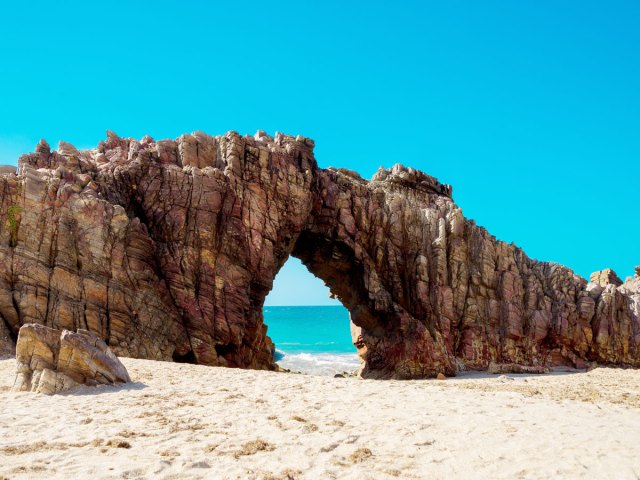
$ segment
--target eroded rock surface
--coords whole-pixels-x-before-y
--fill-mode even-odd
[[[399,165],[377,173],[370,182],[346,169],[319,169],[314,158],[312,140],[278,134],[273,138],[261,131],[251,138],[231,132],[217,138],[198,131],[174,140],[124,139],[111,132],[94,150],[82,151],[62,142],[56,153],[42,140],[34,153],[20,157],[18,173],[0,171],[0,315],[12,342],[22,324],[33,322],[57,328],[90,330],[103,339],[118,355],[239,367],[273,369],[273,345],[263,324],[262,305],[277,272],[291,254],[301,259],[312,273],[323,279],[351,313],[353,338],[364,361],[363,376],[411,378],[455,374],[458,368],[486,369],[490,362],[528,366],[583,365],[585,361],[640,366],[640,287],[637,276],[621,284],[608,274],[591,283],[561,265],[530,260],[518,247],[500,242],[465,217],[452,200],[452,188],[419,171]]]
[[[615,286],[619,286],[623,283],[617,275],[612,269],[608,268],[600,271],[594,272],[590,275],[591,282],[595,283],[601,286],[601,287],[605,287],[610,284]]]
[[[126,368],[98,336],[86,330],[79,329],[76,333],[66,330],[57,330],[38,324],[26,324],[20,328],[16,349],[17,373],[14,387],[14,391],[29,391],[47,394],[59,393],[79,385],[119,385],[130,381]]]

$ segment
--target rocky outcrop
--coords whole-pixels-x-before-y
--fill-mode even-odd
[[[591,282],[595,283],[601,286],[601,287],[605,287],[610,284],[615,286],[619,286],[623,283],[612,269],[608,268],[600,271],[594,272],[590,275]]]
[[[377,378],[412,378],[455,374],[459,368],[486,369],[490,362],[528,366],[583,365],[585,361],[640,366],[640,288],[637,277],[617,285],[610,275],[591,284],[561,265],[534,261],[514,245],[505,244],[465,217],[452,200],[452,188],[421,172],[399,165],[379,172],[369,181],[346,169],[318,169],[313,154],[314,143],[306,138],[260,132],[251,138],[232,132],[216,138],[198,131],[174,140],[124,139],[111,132],[94,150],[81,151],[63,142],[55,152],[42,140],[34,153],[20,157],[18,172],[0,175],[0,317],[13,340],[22,324],[33,322],[71,330],[81,328],[96,333],[119,355],[273,370],[273,345],[263,322],[262,305],[275,276],[290,254],[300,258],[311,271],[323,280],[351,313],[353,337],[364,361],[362,375]]]
[[[126,369],[101,338],[88,331],[80,329],[76,333],[65,330],[61,331],[37,324],[26,324],[20,328],[16,350],[17,374],[14,386],[14,391],[29,391],[47,394],[59,393],[80,385],[119,385],[131,381]]]

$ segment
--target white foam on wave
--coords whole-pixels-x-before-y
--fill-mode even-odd
[[[288,369],[292,371],[321,376],[332,376],[338,373],[347,372],[351,373],[356,371],[360,366],[360,362],[357,354],[309,353],[305,353],[289,354],[285,352],[278,351],[277,353],[283,356],[276,361],[280,367]]]

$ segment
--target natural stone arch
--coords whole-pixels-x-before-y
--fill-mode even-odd
[[[414,252],[421,248],[398,233],[406,227],[396,216],[406,216],[406,209],[413,208],[397,188],[416,184],[416,174],[424,193],[436,194],[442,201],[450,201],[450,187],[440,184],[434,179],[418,172],[398,166],[392,171],[381,170],[370,183],[364,180],[357,173],[342,169],[317,170],[315,177],[313,204],[306,227],[296,241],[292,254],[302,260],[311,273],[324,280],[332,292],[350,313],[354,341],[364,362],[362,375],[372,378],[411,378],[433,376],[439,373],[456,374],[453,356],[446,349],[434,320],[434,315],[429,314],[430,304],[417,297],[412,278],[416,264],[422,261]],[[395,237],[395,245],[388,241]]]
[[[297,256],[340,297],[361,331],[366,377],[416,378],[455,373],[460,368],[485,369],[493,362],[533,366],[570,364],[584,367],[584,361],[640,366],[640,276],[619,284],[613,275],[596,275],[591,284],[563,266],[531,260],[518,247],[495,240],[486,230],[465,219],[453,201],[450,187],[423,173],[400,165],[379,171],[370,182],[347,170],[317,168],[311,139],[276,134],[275,139],[259,131],[253,138],[232,132],[215,138],[198,131],[175,140],[125,139],[111,133],[96,149],[80,151],[62,141],[56,153],[43,140],[32,154],[20,157],[18,173],[0,171],[0,351],[13,345],[19,326],[30,321],[68,330],[87,329],[102,337],[118,355],[236,367],[274,369],[273,348],[263,321],[262,306],[276,274],[290,255]]]

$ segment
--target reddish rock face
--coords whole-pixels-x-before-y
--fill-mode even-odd
[[[21,324],[33,322],[67,330],[86,329],[99,335],[117,355],[249,368],[275,369],[272,343],[263,324],[262,305],[275,276],[290,254],[300,258],[312,273],[323,279],[351,313],[353,336],[364,362],[363,376],[378,378],[413,378],[455,374],[459,367],[486,369],[490,363],[536,366],[584,365],[584,360],[640,366],[640,277],[630,278],[625,283],[591,284],[563,266],[531,260],[519,248],[496,240],[484,229],[465,219],[451,198],[451,188],[421,172],[400,166],[378,172],[370,182],[347,170],[319,169],[313,156],[313,141],[284,135],[244,137],[232,132],[217,138],[198,132],[174,140],[123,139],[108,131],[108,139],[93,150],[81,151],[63,142],[55,153],[42,141],[34,153],[20,157],[18,173],[0,171],[0,350],[11,348]]]

